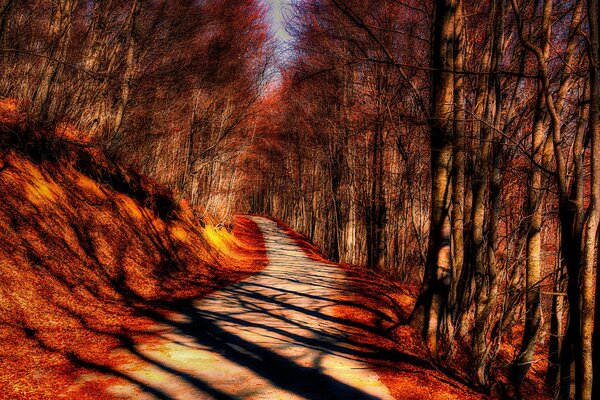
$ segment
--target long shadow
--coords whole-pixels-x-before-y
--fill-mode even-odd
[[[344,305],[353,307],[358,308],[373,314],[378,318],[384,320],[388,321],[393,322],[391,318],[386,314],[380,310],[375,309],[365,305],[350,301],[333,299],[318,295],[308,293],[304,293],[283,288],[277,288],[277,290],[283,293],[292,295],[305,297],[316,300],[330,301],[338,305]],[[266,289],[275,289],[270,286],[262,284],[255,282],[248,282],[243,286],[250,287],[254,287]]]
[[[225,289],[233,294],[245,296],[260,301],[273,304],[281,307],[290,311],[298,312],[316,318],[326,321],[345,325],[361,329],[366,331],[377,332],[377,328],[360,323],[359,323],[349,319],[331,316],[320,312],[295,305],[289,302],[279,300],[272,296],[267,296],[255,291],[244,289],[241,285],[237,285],[237,288]]]
[[[209,395],[214,399],[219,400],[236,400],[236,398],[230,396],[214,388],[207,383],[200,379],[183,371],[178,370],[155,360],[151,358],[139,351],[135,342],[130,336],[123,334],[100,330],[90,325],[89,321],[82,315],[65,305],[57,304],[57,306],[78,320],[81,325],[85,327],[88,331],[100,335],[104,335],[111,336],[118,340],[122,347],[126,349],[132,355],[143,361],[185,381],[200,391]],[[111,367],[84,359],[73,352],[60,352],[67,357],[70,361],[77,365],[108,375],[110,375],[124,379],[135,385],[143,391],[149,393],[162,400],[170,400],[171,398],[165,393],[149,384],[135,378],[124,372]],[[58,351],[49,346],[35,335],[34,337],[42,347],[47,350],[56,352]]]
[[[321,346],[327,349],[342,352],[346,351],[350,355],[368,357],[374,359],[382,359],[382,353],[386,354],[385,358],[391,357],[395,361],[403,361],[428,367],[432,367],[428,362],[412,356],[367,343],[360,343],[350,338],[351,331],[344,329],[350,327],[358,328],[363,331],[380,332],[376,329],[367,325],[324,314],[318,310],[310,310],[276,299],[277,294],[270,296],[260,295],[250,290],[243,288],[247,285],[255,286],[255,282],[249,283],[243,282],[224,289],[220,292],[228,294],[222,297],[233,298],[240,307],[240,311],[233,313],[217,313],[201,310],[197,311],[207,318],[237,325],[241,327],[257,328],[287,337],[295,341],[312,346]],[[280,306],[280,310],[295,311],[312,317],[316,321],[324,321],[335,322],[335,326],[331,326],[326,330],[318,329],[305,321],[300,322],[271,311],[266,307],[260,307],[261,303]],[[294,334],[288,331],[264,324],[250,321],[235,316],[251,312],[260,314],[263,318],[282,322],[300,328],[315,335],[311,337]],[[349,305],[361,308],[358,304],[351,302],[339,302],[319,296],[307,296],[311,298],[326,300],[331,303],[321,307],[330,307],[340,304]],[[281,291],[281,289],[262,284],[260,287],[275,291]],[[302,293],[286,290],[282,294],[296,293],[300,296],[306,296]],[[350,349],[345,346],[340,346],[339,343],[344,343],[359,349]],[[363,349],[371,351],[360,351]]]
[[[380,300],[384,297],[392,309],[399,311],[401,308],[394,299],[389,296],[389,294],[381,290],[374,288],[372,283],[370,284],[362,280],[349,277],[344,277],[338,278],[335,284],[332,284],[330,279],[326,279],[326,276],[320,276],[315,274],[312,284],[316,287],[327,289],[340,290],[338,286],[342,283],[347,283],[349,287],[345,287],[344,291],[348,293],[352,293],[375,300]],[[274,278],[292,283],[302,283],[301,280],[289,276],[279,275],[269,275]],[[368,284],[370,289],[374,294],[365,293],[357,289],[352,289],[351,287],[353,283],[357,283],[366,285]],[[389,319],[389,317],[385,315],[384,319]],[[357,307],[361,307],[357,304],[353,305]]]
[[[191,322],[175,324],[182,333],[194,337],[199,344],[208,346],[213,350],[236,364],[250,369],[255,373],[270,381],[273,385],[307,399],[359,399],[374,400],[378,398],[352,386],[346,384],[326,374],[317,367],[305,367],[275,352],[257,344],[244,339],[222,328],[211,319],[206,317],[201,310],[188,309],[183,312],[190,318]]]
[[[126,336],[121,336],[121,339],[124,346],[130,353],[136,356],[141,360],[155,366],[172,375],[180,378],[191,384],[192,386],[209,395],[216,400],[236,400],[236,398],[228,395],[212,387],[207,383],[200,379],[188,373],[181,371],[159,362],[149,357],[138,350],[134,341]]]
[[[311,281],[315,286],[328,289],[340,290],[340,285],[344,285],[344,291],[349,292],[354,292],[358,294],[365,295],[365,293],[359,292],[346,284],[361,283],[366,284],[368,282],[363,279],[359,279],[343,275],[336,277],[335,283],[331,281],[327,274],[321,275],[317,273],[314,273]],[[278,274],[273,276],[275,278],[293,283],[299,283],[303,282],[292,275]],[[377,292],[377,296],[370,296],[377,300],[381,297],[386,297],[393,305],[397,305],[387,294],[380,289],[373,288],[373,283],[370,283],[370,288]],[[335,268],[333,267],[327,266],[327,268]]]
[[[231,314],[217,313],[197,309],[185,314],[190,318],[217,326],[217,323],[227,323],[236,325],[239,329],[256,328],[265,332],[264,337],[269,334],[277,335],[279,340],[287,338],[290,344],[300,345],[342,358],[358,360],[367,360],[367,364],[376,365],[375,361],[385,361],[402,362],[428,369],[432,368],[431,364],[427,361],[412,355],[370,344],[357,342],[348,337],[349,332],[341,330],[336,333],[327,332],[275,314],[254,304],[246,310],[252,312],[258,311],[267,319],[276,319],[304,330],[310,332],[313,336],[300,335],[274,326],[238,318]],[[201,334],[196,328],[192,333],[186,325],[175,325],[179,330],[198,339]],[[345,346],[340,343],[349,345]]]

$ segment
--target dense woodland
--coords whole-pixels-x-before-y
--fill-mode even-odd
[[[548,358],[547,383],[558,399],[591,399],[600,396],[600,323],[600,306],[595,308],[596,280],[600,190],[600,16],[598,0],[377,0],[294,0],[286,11],[290,43],[277,44],[270,31],[266,5],[258,0],[171,1],[161,0],[0,0],[0,97],[16,98],[26,107],[28,119],[44,130],[62,126],[69,139],[83,146],[96,146],[164,184],[199,208],[227,217],[236,213],[259,213],[278,218],[307,235],[335,261],[361,265],[391,279],[421,286],[411,319],[440,365],[467,353],[473,383],[483,390],[498,389],[497,374],[508,375],[516,396],[533,363]],[[509,361],[498,356],[505,343],[517,337],[520,344]]]
[[[0,92],[2,96],[17,98],[25,103],[30,121],[42,126],[63,124],[65,135],[99,144],[113,157],[136,166],[143,172],[175,189],[195,204],[218,204],[224,201],[215,194],[230,191],[234,181],[220,182],[214,176],[231,176],[234,164],[223,162],[233,158],[241,146],[240,141],[250,135],[257,102],[273,57],[264,5],[257,1],[131,1],[119,0],[85,1],[81,0],[43,1],[2,0],[0,4],[0,57],[1,71]]]

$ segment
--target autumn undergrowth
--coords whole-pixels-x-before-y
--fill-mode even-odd
[[[156,322],[151,316],[172,304],[197,298],[263,268],[265,264],[264,245],[257,227],[250,219],[236,218],[233,231],[217,227],[218,223],[206,215],[203,220],[198,219],[199,210],[194,210],[184,201],[178,201],[176,195],[128,167],[109,160],[100,149],[88,143],[61,136],[56,128],[34,129],[23,120],[11,102],[1,101],[0,106],[0,277],[0,359],[0,392],[4,398],[53,398],[73,388],[84,373],[112,371],[108,355],[135,334],[152,334]],[[95,398],[93,388],[77,394],[78,398]]]

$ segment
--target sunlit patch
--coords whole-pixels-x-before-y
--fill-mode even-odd
[[[136,202],[129,198],[122,196],[123,201],[123,205],[125,209],[128,214],[129,215],[137,219],[141,219],[143,216],[142,211],[140,207]]]
[[[56,201],[61,194],[62,190],[55,182],[45,177],[37,167],[30,162],[26,161],[22,166],[22,169],[26,171],[25,176],[25,183],[23,187],[28,200],[35,204],[40,204],[49,201]],[[23,176],[19,172],[14,171],[9,179],[13,179],[21,181],[23,180]]]
[[[86,191],[88,191],[100,196],[104,194],[103,193],[98,183],[90,178],[84,175],[79,175],[77,181],[77,185],[82,189]]]
[[[171,229],[171,235],[177,239],[184,242],[187,241],[188,237],[188,233],[182,228],[178,226],[173,226]]]
[[[24,121],[25,115],[19,108],[19,102],[15,99],[10,98],[0,99],[0,123],[7,124],[17,124]]]
[[[232,235],[223,229],[217,229],[211,225],[207,225],[204,229],[205,235],[211,245],[218,250],[226,254],[231,254],[231,246],[233,239]]]
[[[192,320],[189,316],[182,313],[178,313],[172,312],[174,313],[170,313],[167,317],[170,321],[177,323],[188,323],[192,322]]]
[[[45,201],[56,201],[56,196],[49,187],[46,182],[37,181],[31,186],[27,186],[27,198],[35,204]]]
[[[79,130],[73,125],[68,123],[62,122],[57,125],[54,132],[57,137],[65,139],[73,142],[86,144],[90,142],[92,137],[89,133]]]
[[[121,398],[134,398],[137,393],[137,391],[135,387],[131,385],[113,385],[109,387],[108,387],[106,391],[110,394],[116,397]]]

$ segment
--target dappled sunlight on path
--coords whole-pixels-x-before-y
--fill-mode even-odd
[[[104,385],[108,394],[117,397],[181,399],[392,399],[387,389],[363,360],[377,358],[377,349],[361,345],[350,339],[371,328],[334,315],[333,310],[342,294],[345,277],[343,270],[334,265],[322,264],[309,259],[298,245],[288,237],[271,220],[255,217],[264,235],[269,264],[264,271],[192,303],[169,315],[157,329],[158,340],[147,342],[130,340],[112,356],[127,361],[120,364],[109,374],[121,378],[118,384]],[[97,380],[97,376],[83,376],[81,382]]]

